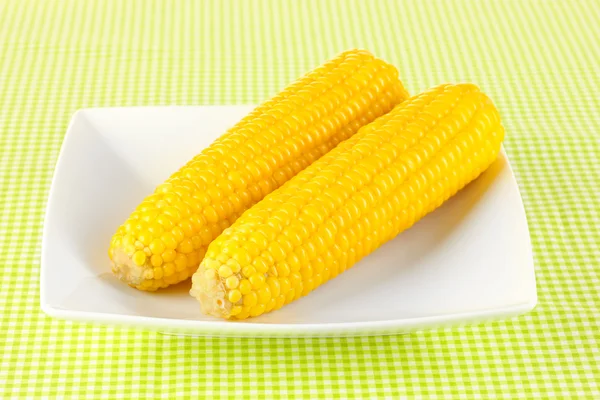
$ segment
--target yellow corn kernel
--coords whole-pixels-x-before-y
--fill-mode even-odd
[[[177,272],[181,272],[185,270],[187,266],[187,259],[185,255],[180,253],[176,257],[174,261],[175,266]]]
[[[281,189],[270,194],[240,217],[223,235],[212,242],[198,271],[198,279],[194,276],[191,293],[199,300],[205,313],[225,318],[243,319],[274,310],[305,295],[345,270],[433,210],[484,171],[497,157],[504,134],[498,113],[491,100],[472,84],[440,85],[397,106],[392,111],[369,124],[293,178]],[[224,248],[237,248],[236,259],[240,260],[241,272],[230,276],[242,279],[238,290],[243,296],[243,311],[233,314],[234,303],[220,300],[230,298],[232,292],[219,276],[208,277],[202,274],[207,268],[220,269]],[[256,257],[243,246],[251,242],[265,249]],[[260,274],[254,266],[260,266]]]
[[[249,281],[245,279],[244,279],[240,281],[239,288],[240,292],[244,295],[250,292],[252,288],[252,287]]]
[[[264,313],[265,311],[265,304],[258,303],[250,309],[250,316],[255,317],[260,315]]]
[[[255,292],[251,292],[243,296],[243,303],[245,307],[252,307],[257,304],[258,301],[258,297],[256,293]]]
[[[245,211],[344,140],[355,134],[360,127],[389,111],[408,96],[399,79],[395,68],[365,51],[353,50],[343,53],[303,77],[257,108],[176,172],[145,199],[118,231],[111,242],[112,269],[119,278],[138,289],[155,290],[188,278],[196,271],[201,258],[193,254],[205,254],[209,244]],[[280,261],[285,255],[288,247],[267,242],[268,246],[263,248],[264,239],[259,239],[259,246],[238,246],[236,252],[224,255],[243,266],[250,265],[251,261],[262,252],[271,249],[273,258]],[[173,263],[177,271],[167,279],[155,278],[153,283],[141,285],[145,280],[143,271],[153,267],[152,255],[160,255],[164,263]],[[147,255],[140,265],[132,259],[137,249]],[[268,273],[265,264],[259,262],[253,267],[261,274]],[[253,310],[243,310],[237,316],[242,316],[257,312],[260,308]],[[240,269],[231,268],[237,275]],[[143,260],[140,254],[135,260]]]
[[[151,265],[154,267],[158,267],[162,265],[163,263],[162,257],[159,255],[155,254],[151,256]]]
[[[241,269],[241,267],[239,263],[235,260],[233,259],[229,259],[226,264],[227,265],[231,268],[232,272],[237,274]]]
[[[269,312],[275,309],[277,302],[276,303],[276,298],[271,298],[267,304],[266,304],[265,308],[265,312]]]
[[[175,250],[177,247],[178,243],[173,234],[174,233],[168,232],[166,232],[161,235],[160,239],[165,247],[170,250]]]
[[[182,253],[184,254],[188,254],[194,251],[193,245],[191,239],[185,238],[180,241],[178,246],[177,251]]]
[[[176,271],[175,266],[173,263],[170,262],[165,264],[163,269],[163,273],[165,277],[169,277],[173,275],[175,272]]]
[[[226,278],[230,277],[233,273],[230,267],[226,265],[222,265],[218,270],[218,273],[221,278]]]
[[[256,270],[253,266],[249,265],[242,269],[242,275],[247,278],[251,278],[250,277],[255,275],[256,274]]]
[[[165,250],[166,248],[162,241],[158,239],[154,239],[149,245],[149,248],[153,254],[158,254],[158,255],[162,254]]]
[[[238,287],[239,285],[239,279],[237,276],[233,275],[229,277],[228,277],[225,282],[228,289],[234,289]]]
[[[270,290],[268,286],[267,286],[265,287],[264,287],[258,291],[258,298],[260,303],[265,305],[269,302],[271,298],[271,294]]]
[[[135,264],[139,266],[143,265],[144,264],[146,260],[146,256],[144,252],[140,251],[136,251],[138,252],[135,252],[132,259]]]
[[[166,262],[170,262],[174,261],[177,255],[177,254],[174,250],[168,249],[169,250],[165,250],[161,255],[162,259]]]
[[[256,273],[248,278],[248,279],[251,284],[253,289],[259,289],[263,287],[264,287],[265,283],[266,280],[264,275]]]
[[[241,294],[240,290],[235,289],[228,291],[228,297],[229,301],[233,304],[237,303],[242,297],[242,292]]]

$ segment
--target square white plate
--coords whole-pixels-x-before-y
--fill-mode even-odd
[[[531,248],[526,218],[516,182],[504,152],[488,171],[436,211],[346,272],[305,297],[275,312],[244,322],[229,322],[202,315],[195,299],[188,295],[190,283],[186,282],[156,293],[141,292],[124,285],[110,274],[107,252],[109,241],[116,228],[153,188],[248,112],[252,106],[209,106],[205,107],[156,107],[85,109],[76,113],[67,132],[57,164],[48,202],[43,238],[41,273],[41,307],[49,315],[66,319],[135,326],[182,334],[236,336],[329,336],[386,334],[512,316],[531,310],[536,305],[536,289]]]

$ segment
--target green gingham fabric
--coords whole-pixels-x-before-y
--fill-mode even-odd
[[[596,1],[320,1],[67,1],[0,1],[0,398],[93,398],[116,399],[195,397],[200,398],[425,398],[438,399],[539,398],[600,398],[600,74],[600,3]],[[47,318],[39,308],[40,247],[45,205],[58,152],[71,115],[79,108],[109,106],[238,104],[261,102],[309,69],[347,48],[364,47],[397,66],[411,94],[445,81],[471,81],[480,85],[499,106],[507,134],[505,144],[520,186],[530,226],[540,303],[533,312],[507,321],[396,336],[323,339],[230,339],[163,336],[157,333],[60,321]]]

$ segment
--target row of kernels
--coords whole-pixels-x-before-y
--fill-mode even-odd
[[[257,131],[266,129],[269,123],[275,125],[281,122],[283,115],[291,113],[292,109],[288,104],[301,104],[297,101],[313,102],[310,96],[318,96],[313,89],[306,91],[307,95],[288,90],[290,96],[274,106],[272,112],[264,114],[264,119],[256,118],[261,113],[254,113],[253,117],[244,119],[237,129],[229,132],[194,159],[157,189],[157,194],[164,194],[164,199],[153,198],[143,203],[138,214],[134,213],[132,219],[141,216],[142,221],[153,222],[149,227],[136,229],[137,240],[126,236],[126,248],[136,264],[148,264],[153,267],[176,261],[173,257],[175,251],[179,260],[197,250],[200,245],[205,245],[230,223],[225,218],[241,213],[245,207],[259,200],[281,183],[273,179],[248,186],[250,180],[272,172],[271,168],[282,161],[280,154],[272,159],[257,158],[246,165],[248,176],[228,176],[228,170],[252,156],[248,152],[256,144],[261,145],[253,150],[257,151],[277,138],[280,130],[266,131],[264,137],[254,137]],[[337,91],[330,81],[344,79],[356,71],[351,68],[347,68],[342,71],[328,71],[328,79],[314,74],[324,91],[333,87],[333,93],[348,96],[349,91]],[[303,160],[293,162],[285,180],[336,144],[323,145]],[[349,61],[340,59],[339,64],[355,64],[355,69],[371,60],[372,56],[366,53],[361,56],[348,55]],[[293,114],[286,125],[293,124],[292,128],[313,122],[316,118],[310,114],[299,120]],[[298,146],[306,145],[309,141],[287,142],[289,153],[300,151]],[[186,221],[190,213],[201,217],[203,221]],[[234,188],[245,188],[240,194],[232,194]],[[238,158],[234,147],[241,147]],[[338,100],[331,103],[337,106]],[[213,158],[220,159],[218,164]]]
[[[281,253],[278,251],[282,251],[276,247],[276,246],[272,248],[272,252],[276,255],[275,256],[279,258]],[[229,286],[233,286],[236,282],[237,283],[242,287],[244,287],[243,280],[238,282],[237,282],[233,279],[229,279],[231,281]],[[262,279],[258,278],[254,278],[258,283],[255,284],[255,286],[259,286],[263,284]],[[232,290],[233,295],[233,299],[237,297],[237,292],[233,291]],[[262,242],[262,240],[257,240],[258,242]],[[300,289],[297,294],[300,295]],[[294,276],[298,276],[300,275],[296,275]],[[247,271],[246,271],[246,272],[250,273]]]
[[[369,236],[368,234],[365,240],[363,246],[359,246],[358,251],[361,254],[366,254],[372,251],[376,247],[378,246],[378,236]],[[371,231],[370,227],[375,225],[380,222],[381,216],[376,215],[375,222],[371,223],[368,222],[369,221],[367,218],[367,224],[366,224],[370,229],[366,229],[366,233]],[[305,275],[304,277],[308,279],[311,275],[308,267],[303,270]],[[414,219],[417,217],[413,211],[409,217],[409,219]],[[307,284],[307,288],[311,288],[311,280],[309,279]],[[364,235],[364,233],[357,232],[359,237]],[[310,241],[308,245],[310,248]],[[389,187],[383,189],[389,189]],[[320,234],[319,237],[323,237]],[[319,281],[319,278],[316,279]],[[358,225],[360,226],[360,222]],[[308,291],[311,289],[307,289]],[[310,251],[309,254],[310,257]]]

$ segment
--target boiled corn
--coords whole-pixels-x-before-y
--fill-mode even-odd
[[[359,128],[392,109],[397,104],[409,97],[398,78],[396,69],[365,51],[353,50],[345,52],[311,72],[256,109],[173,175],[140,204],[112,238],[109,251],[113,271],[121,280],[138,289],[153,290],[183,281],[191,276],[204,256],[208,244],[247,209],[341,142],[354,134]]]
[[[198,271],[194,274],[191,294],[198,299],[204,313],[225,318],[244,319],[275,310],[305,295],[345,270],[433,210],[475,178],[493,162],[499,151],[504,132],[496,109],[488,97],[472,84],[447,84],[436,87],[397,106],[389,113],[360,129],[358,133],[324,156],[247,212],[210,245]]]

